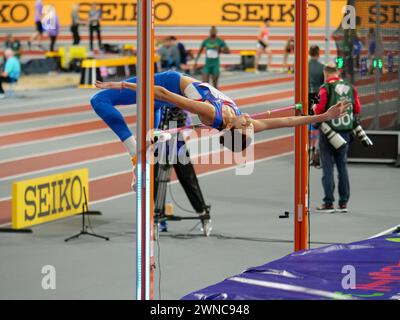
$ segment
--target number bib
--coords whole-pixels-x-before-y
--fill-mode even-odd
[[[328,100],[327,109],[341,101],[351,101],[351,106],[347,110],[347,114],[342,117],[338,119],[333,119],[327,123],[336,131],[349,131],[353,130],[354,118],[353,108],[354,100],[354,93],[352,85],[342,80],[337,80],[336,82],[330,83],[324,85],[327,90],[328,94]]]
[[[207,58],[214,59],[215,59],[219,57],[219,53],[218,50],[213,49],[209,49],[206,52],[206,54]]]

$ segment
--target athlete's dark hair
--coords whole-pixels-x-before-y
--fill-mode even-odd
[[[220,137],[220,144],[222,145],[233,152],[241,152],[251,145],[252,141],[252,138],[241,132],[237,129],[233,129],[229,130],[226,130]]]
[[[273,20],[270,18],[266,18],[262,21],[264,21],[264,23],[270,22]]]

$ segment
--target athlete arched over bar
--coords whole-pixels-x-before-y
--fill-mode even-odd
[[[169,71],[155,74],[154,82],[155,84],[154,127],[157,128],[160,121],[162,106],[175,106],[191,113],[196,114],[204,125],[223,131],[220,140],[221,144],[235,151],[242,151],[251,143],[248,130],[258,132],[286,127],[293,127],[315,123],[323,122],[343,116],[350,104],[339,103],[333,106],[324,114],[311,116],[256,119],[252,119],[250,115],[242,113],[233,100],[223,93],[210,85],[178,72]],[[136,103],[136,76],[122,82],[96,82],[96,87],[103,90],[95,94],[90,101],[94,110],[114,132],[124,144],[131,156],[135,167],[136,141],[121,114],[115,107],[121,105],[131,105]],[[240,136],[239,150],[234,142]]]

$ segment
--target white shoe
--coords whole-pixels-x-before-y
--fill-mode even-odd
[[[0,99],[4,99],[5,98],[5,94],[0,94]]]

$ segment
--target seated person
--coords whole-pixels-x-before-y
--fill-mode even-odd
[[[6,49],[4,54],[6,58],[6,62],[4,66],[4,70],[0,75],[0,98],[4,98],[5,96],[4,90],[2,86],[3,82],[10,83],[16,83],[18,80],[20,76],[21,72],[21,66],[19,61],[15,56],[14,52],[12,49],[8,48],[9,49]]]

